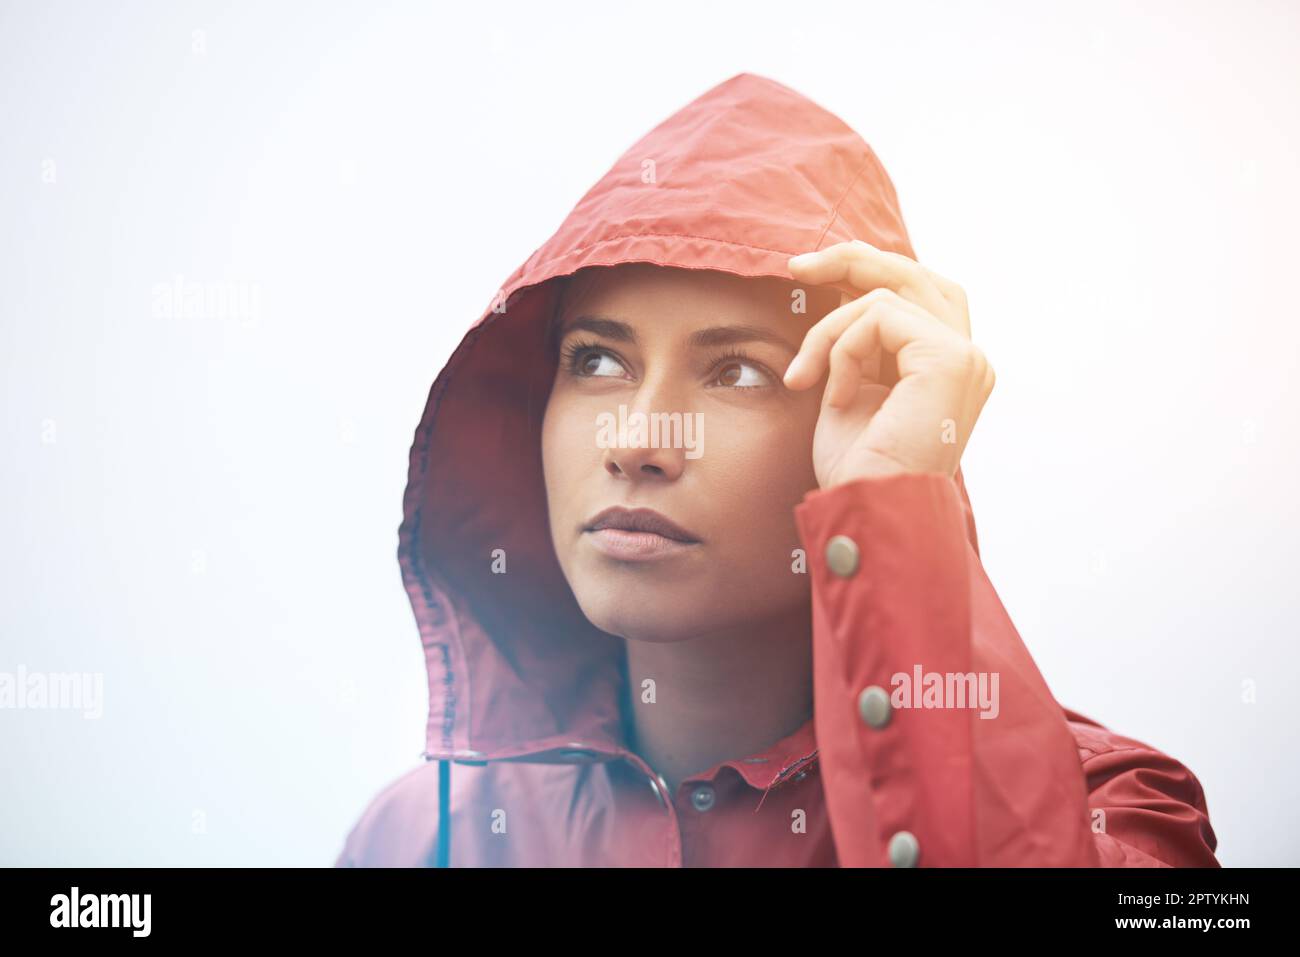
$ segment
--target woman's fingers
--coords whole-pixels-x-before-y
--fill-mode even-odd
[[[831,349],[829,358],[830,372],[823,400],[828,405],[838,407],[851,405],[859,393],[864,377],[863,370],[879,360],[884,353],[896,355],[907,345],[924,340],[934,341],[939,349],[959,346],[954,333],[938,320],[901,299],[882,297],[866,304],[861,313],[836,339]],[[906,371],[904,364],[899,362],[900,372]]]
[[[836,244],[819,251],[794,257],[789,262],[791,273],[799,280],[819,284],[847,282],[864,291],[885,287],[927,309],[942,310],[947,308],[947,301],[926,270],[910,258],[880,250],[859,240]]]
[[[844,332],[877,303],[889,303],[894,309],[913,315],[921,322],[928,322],[931,329],[946,330],[945,326],[914,303],[904,299],[892,290],[881,287],[842,305],[817,322],[806,334],[799,351],[786,370],[783,379],[787,387],[796,390],[807,388],[818,382],[828,366],[832,350]],[[885,370],[894,371],[894,363],[890,356],[878,352],[863,358],[859,376],[882,382],[881,372]]]
[[[832,285],[844,291],[845,283],[864,292],[883,286],[921,307],[969,339],[970,333],[969,317],[965,293],[958,284],[935,273],[909,257],[879,249],[860,240],[835,244],[822,250],[792,257],[788,264],[792,276],[798,281],[821,285]]]

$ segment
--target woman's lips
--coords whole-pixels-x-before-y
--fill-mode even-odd
[[[619,560],[636,562],[653,561],[678,556],[698,546],[700,542],[685,542],[665,537],[656,533],[612,528],[602,528],[585,532],[596,549],[609,557]]]

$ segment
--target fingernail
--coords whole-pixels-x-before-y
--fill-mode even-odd
[[[788,382],[792,376],[796,374],[803,361],[803,357],[801,353],[795,357],[791,362],[784,374],[783,380]]]
[[[803,253],[790,258],[789,265],[797,267],[804,265],[812,261],[816,254],[817,253]]]

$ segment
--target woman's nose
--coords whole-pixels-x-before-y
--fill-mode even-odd
[[[654,477],[675,481],[684,471],[685,450],[667,447],[619,446],[607,448],[604,455],[605,468],[612,475],[638,479]]]
[[[604,466],[610,474],[634,479],[653,477],[674,480],[682,474],[689,449],[687,445],[697,430],[691,428],[691,418],[700,414],[677,410],[681,404],[665,383],[647,380],[638,391],[630,404],[621,404],[612,414],[614,428],[607,431],[612,441],[605,441]]]

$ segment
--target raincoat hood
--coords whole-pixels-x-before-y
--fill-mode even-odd
[[[545,344],[545,328],[559,292],[553,280],[586,267],[638,262],[794,281],[786,266],[790,256],[856,238],[915,259],[892,183],[872,149],[838,117],[785,85],[743,72],[712,88],[674,113],[630,147],[580,200],[553,235],[496,289],[433,384],[412,446],[399,542],[399,562],[423,643],[430,690],[425,759],[468,762],[569,760],[573,748],[604,753],[626,746],[624,643],[588,623],[563,575],[551,542],[541,456],[541,423],[555,369]],[[972,544],[978,548],[973,517],[960,471],[956,475]]]

